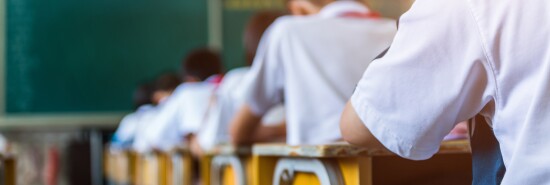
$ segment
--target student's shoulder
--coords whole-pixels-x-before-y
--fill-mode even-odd
[[[241,68],[237,68],[233,69],[226,73],[226,74],[223,79],[222,83],[227,80],[234,79],[232,78],[237,78],[241,76],[245,75],[249,72],[250,68],[251,67],[239,67]]]
[[[292,27],[296,25],[300,25],[306,23],[314,22],[317,21],[316,17],[312,16],[300,16],[286,15],[278,18],[273,22],[271,27],[273,27],[273,29],[287,29]]]
[[[271,36],[282,35],[284,35],[284,33],[288,33],[291,30],[296,28],[296,26],[304,24],[312,21],[311,17],[307,16],[298,16],[286,15],[278,18],[271,24],[268,30]]]
[[[250,71],[250,67],[241,67],[239,68],[233,69],[226,73],[218,90],[218,92],[225,92],[228,90],[233,89],[233,87],[237,86],[244,83],[243,81],[249,72]]]
[[[179,94],[184,93],[190,91],[201,89],[210,88],[215,85],[212,84],[214,83],[202,82],[186,82],[179,85],[174,92],[174,94]]]

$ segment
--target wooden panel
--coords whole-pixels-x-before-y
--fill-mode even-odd
[[[373,158],[373,180],[374,184],[394,185],[405,184],[409,184],[438,185],[442,184],[449,185],[464,185],[471,184],[472,180],[472,176],[471,155],[467,154],[439,154],[428,160],[424,161],[413,161],[404,159],[397,156],[382,156]]]

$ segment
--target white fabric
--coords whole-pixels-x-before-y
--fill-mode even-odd
[[[540,0],[417,0],[410,11],[403,15],[400,21],[399,31],[390,49],[384,58],[374,61],[366,71],[352,98],[352,104],[365,124],[371,131],[387,148],[404,157],[414,159],[427,159],[436,152],[443,138],[457,122],[471,118],[479,112],[491,123],[500,146],[507,171],[501,184],[550,184],[550,143],[550,114],[550,23],[550,1]]]
[[[173,94],[160,104],[152,117],[143,126],[144,129],[143,134],[136,137],[136,150],[144,152],[155,148],[161,150],[169,150],[178,145],[181,145],[184,140],[184,136],[195,132],[199,129],[207,109],[209,100],[215,87],[215,83],[203,82],[195,83],[184,83],[176,88]],[[137,142],[137,138],[143,139],[141,141]]]
[[[253,80],[247,103],[255,114],[263,115],[274,105],[284,102],[287,114],[287,143],[292,145],[305,144],[321,144],[341,139],[338,123],[341,113],[346,101],[351,95],[364,70],[375,57],[390,45],[396,30],[395,21],[384,19],[370,19],[343,17],[341,15],[352,12],[363,13],[368,13],[369,9],[354,1],[336,1],[326,6],[316,15],[302,17],[288,16],[277,19],[264,36],[260,44],[249,78]]]
[[[250,67],[243,67],[241,68],[233,69],[226,74],[221,84],[216,92],[216,96],[213,103],[209,109],[204,125],[201,128],[197,133],[198,142],[203,150],[209,150],[219,144],[229,143],[229,132],[228,134],[229,125],[240,107],[242,106],[245,100],[246,90],[249,88],[251,80],[244,78],[249,71]],[[264,121],[265,123],[270,124],[279,123],[284,120],[284,108],[281,106],[271,113],[266,115]]]
[[[152,105],[144,105],[139,107],[136,111],[125,116],[121,121],[113,137],[112,141],[111,146],[115,148],[125,148],[131,146],[135,137],[138,127],[140,121],[148,111],[151,111],[155,107]]]

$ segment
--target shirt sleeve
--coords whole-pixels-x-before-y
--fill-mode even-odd
[[[282,60],[281,49],[281,37],[284,33],[284,26],[280,17],[265,33],[261,41],[253,64],[249,73],[246,77],[246,80],[250,80],[250,85],[247,92],[247,98],[245,101],[256,115],[263,115],[272,107],[283,102],[284,73],[283,72],[284,68]]]
[[[160,105],[159,106],[155,116],[151,119],[149,123],[144,123],[149,125],[145,134],[145,140],[147,144],[147,149],[149,150],[153,148],[164,150],[168,150],[172,147],[179,143],[182,139],[178,128],[181,121],[180,115],[181,109],[181,101],[178,93],[177,95],[172,96],[167,100]]]
[[[367,69],[357,87],[351,99],[351,103],[361,119],[373,134],[386,148],[403,157],[416,160],[421,160],[429,158],[438,151],[440,145],[445,135],[449,133],[456,123],[469,119],[479,112],[492,98],[494,92],[491,68],[486,59],[476,20],[470,11],[466,0],[417,0],[409,12],[402,16],[398,32],[391,47],[383,58],[374,61]]]
[[[137,127],[137,113],[133,113],[126,115],[121,121],[118,128],[112,138],[111,143],[113,145],[117,145],[117,147],[125,147],[131,143],[133,141]]]

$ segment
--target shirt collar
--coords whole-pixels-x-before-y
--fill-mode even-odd
[[[335,1],[329,4],[322,8],[318,14],[321,17],[337,17],[341,15],[349,12],[368,13],[371,11],[364,5],[360,3],[353,0],[338,0],[340,1]]]

